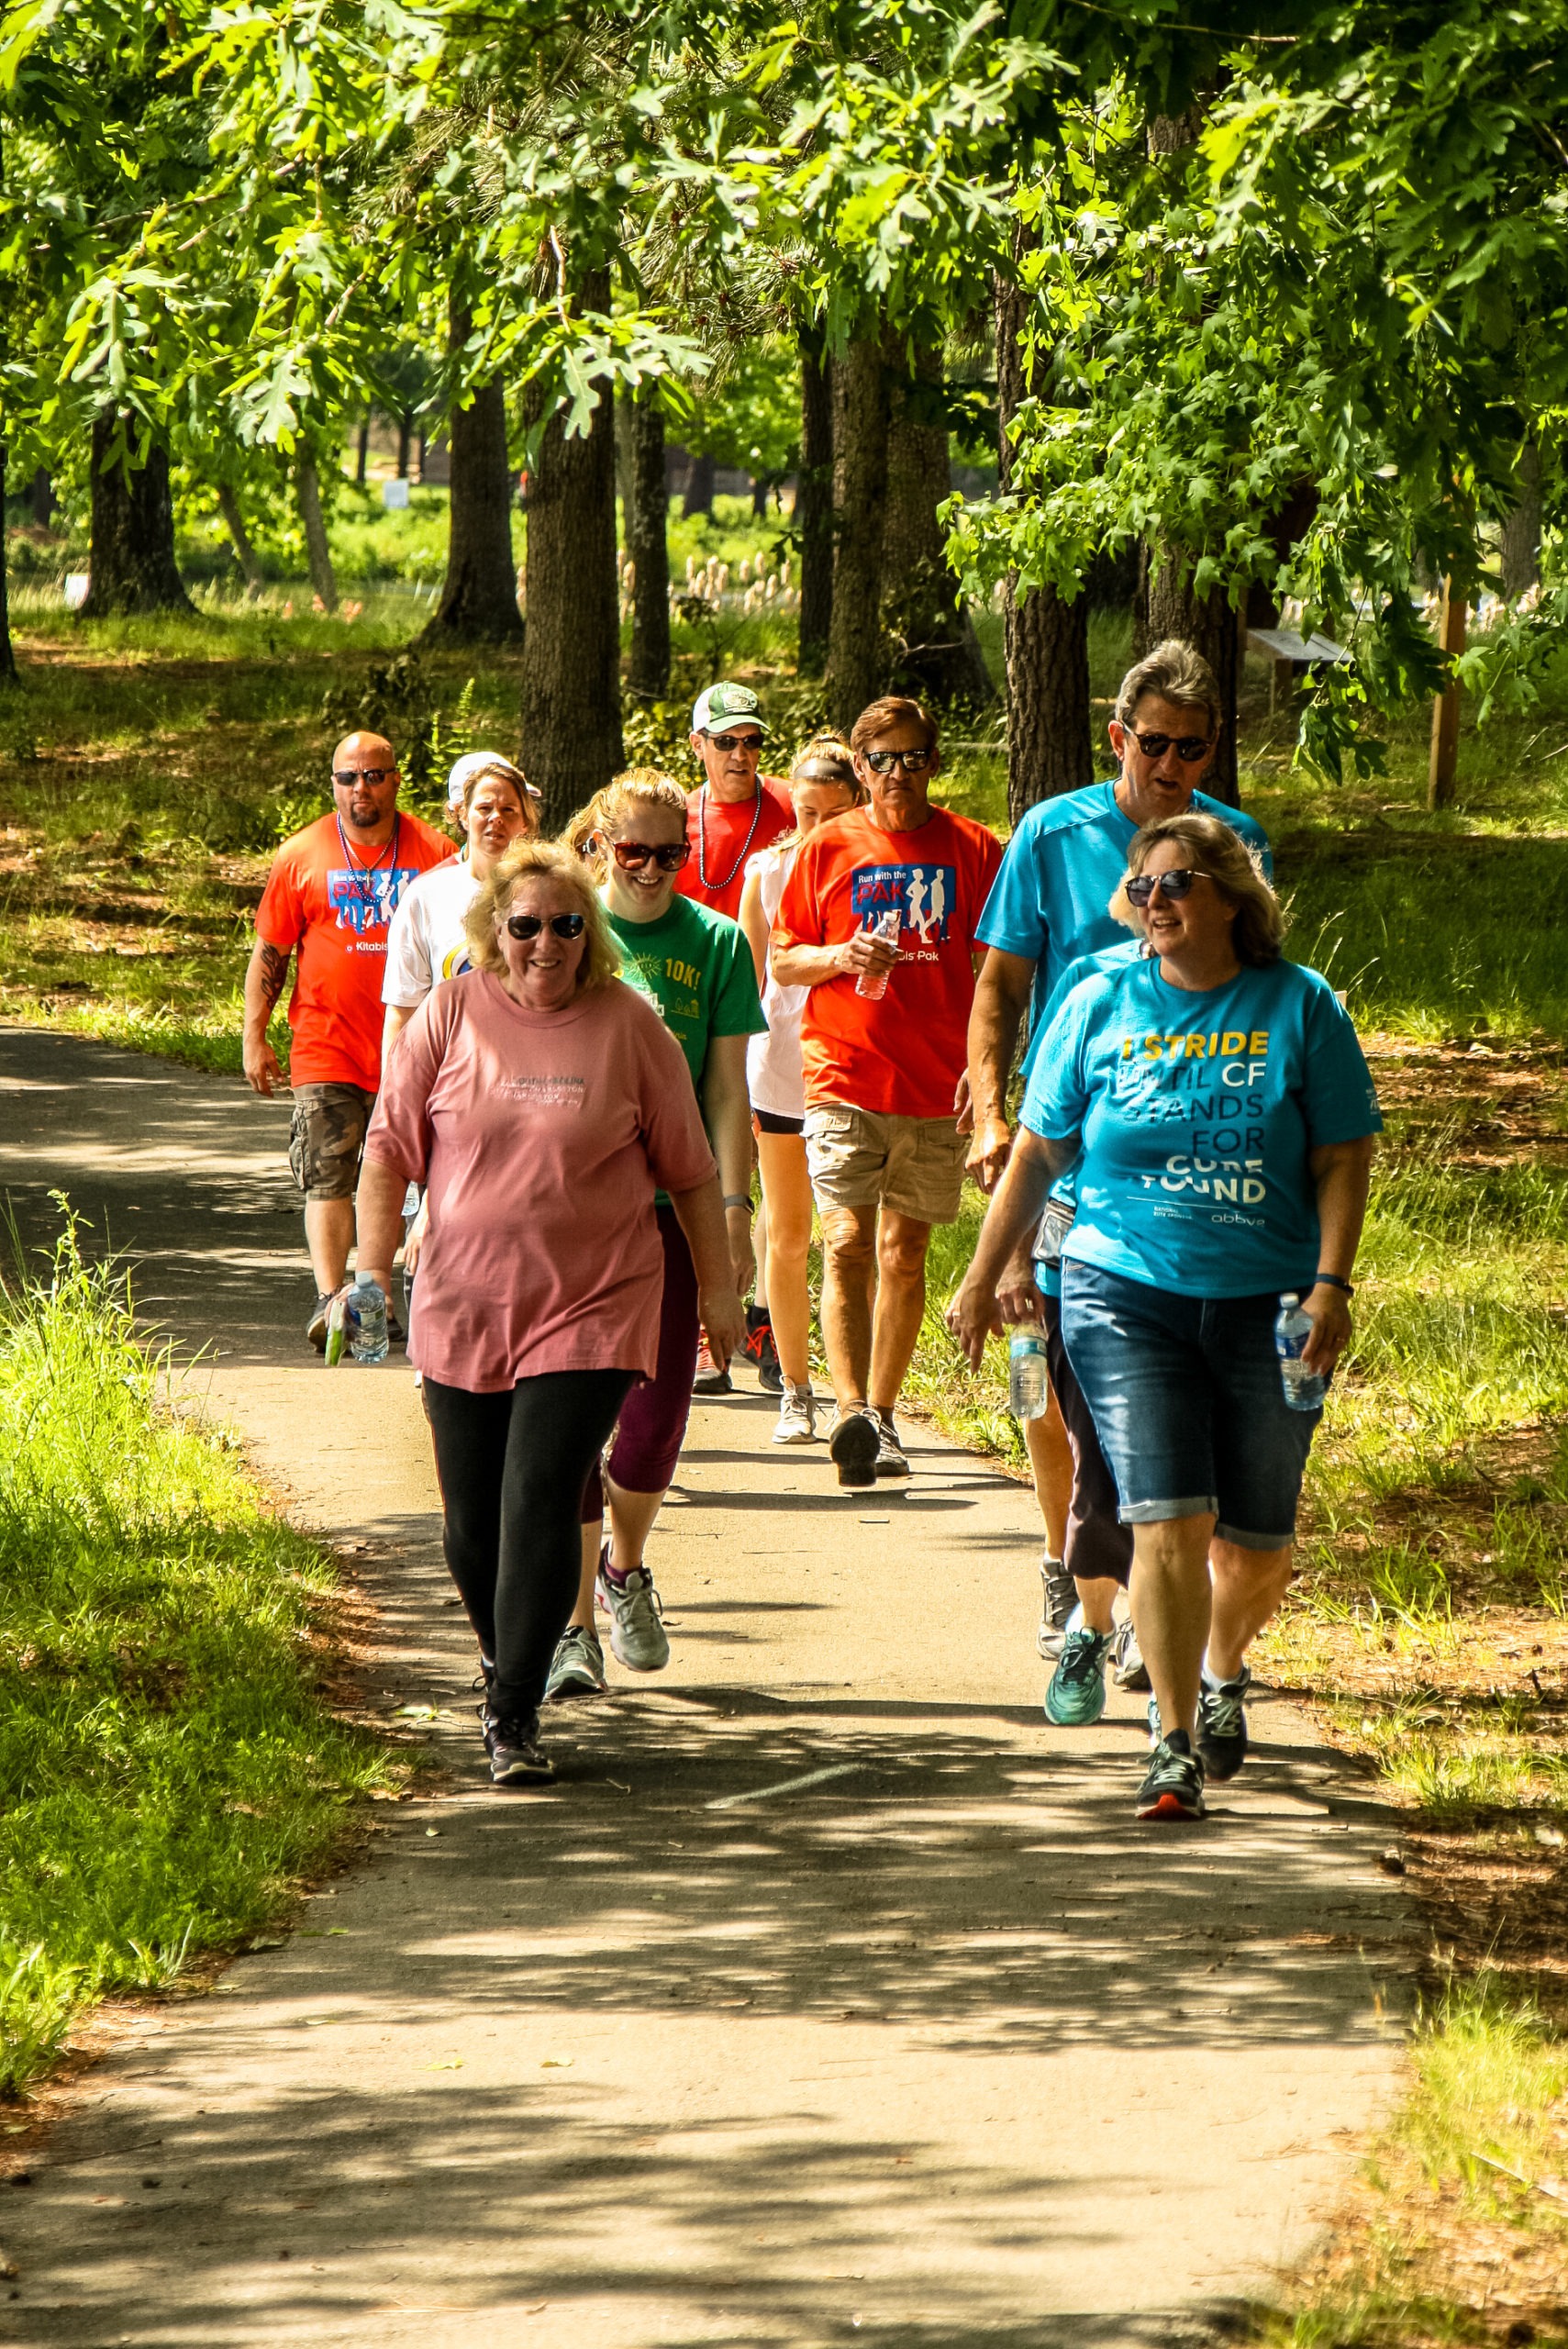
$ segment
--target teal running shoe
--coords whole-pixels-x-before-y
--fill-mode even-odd
[[[1082,1627],[1065,1632],[1058,1662],[1045,1695],[1044,1709],[1047,1719],[1055,1726],[1090,1726],[1100,1720],[1106,1706],[1105,1665],[1112,1644],[1112,1636]]]

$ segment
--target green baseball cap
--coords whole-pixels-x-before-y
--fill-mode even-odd
[[[692,730],[695,732],[720,730],[725,724],[743,721],[754,726],[762,735],[767,732],[757,694],[751,688],[736,683],[719,683],[706,688],[697,698],[693,709]]]

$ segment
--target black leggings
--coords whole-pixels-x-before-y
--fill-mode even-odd
[[[1073,1462],[1073,1479],[1062,1564],[1075,1579],[1112,1579],[1128,1586],[1133,1551],[1132,1531],[1118,1520],[1118,1497],[1114,1477],[1102,1452],[1093,1417],[1067,1356],[1061,1332],[1061,1303],[1057,1297],[1041,1297],[1050,1378],[1065,1426]]]
[[[581,1565],[580,1508],[585,1478],[612,1430],[635,1373],[612,1369],[547,1373],[520,1382],[509,1392],[474,1393],[423,1377],[422,1395],[432,1433],[442,1497],[445,1556],[485,1660],[495,1666],[489,1703],[496,1716],[530,1723],[538,1714],[554,1650],[575,1606]]]

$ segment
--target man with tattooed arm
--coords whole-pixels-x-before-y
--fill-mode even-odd
[[[403,893],[418,874],[453,855],[450,841],[397,805],[401,777],[391,744],[375,734],[356,731],[339,742],[332,759],[333,809],[284,842],[277,852],[256,917],[256,941],[246,974],[243,1064],[248,1082],[263,1097],[288,1083],[295,1099],[289,1163],[305,1197],[305,1230],[317,1294],[306,1330],[310,1344],[324,1352],[329,1303],[346,1277],[360,1158],[381,1077],[382,991],[389,925]],[[267,1036],[271,1018],[287,982],[291,957],[296,969],[287,1016],[294,1034],[287,1081]]]

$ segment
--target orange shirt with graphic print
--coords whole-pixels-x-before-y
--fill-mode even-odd
[[[367,850],[347,833],[347,854],[336,814],[329,813],[284,842],[276,854],[256,917],[257,936],[284,954],[297,952],[295,982],[287,1014],[293,1033],[289,1074],[293,1084],[345,1083],[371,1091],[378,1090],[384,1008],[381,998],[390,921],[403,893],[418,875],[453,856],[453,843],[417,817],[400,811],[392,841]]]

